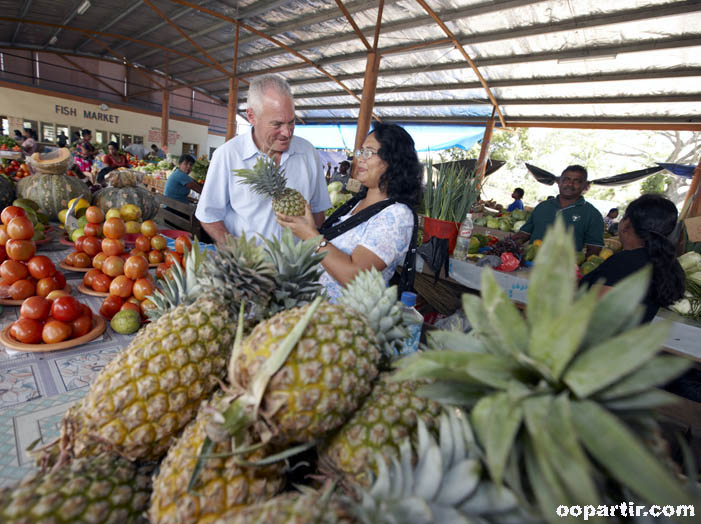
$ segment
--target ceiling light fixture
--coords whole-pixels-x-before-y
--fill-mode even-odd
[[[557,60],[558,64],[571,63],[577,63],[593,61],[609,60],[617,58],[617,54],[605,54],[593,56],[589,56],[568,58],[562,58]]]
[[[91,7],[91,3],[90,0],[84,0],[79,6],[76,11],[77,15],[82,15]]]
[[[53,35],[49,41],[48,44],[52,46],[55,45],[58,39],[56,35]]]

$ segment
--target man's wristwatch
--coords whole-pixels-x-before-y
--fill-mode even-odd
[[[314,251],[314,253],[316,253],[321,249],[327,246],[329,243],[323,236],[320,242]]]

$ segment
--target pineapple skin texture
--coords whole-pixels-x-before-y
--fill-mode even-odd
[[[15,487],[0,490],[0,522],[7,524],[62,523],[89,524],[123,524],[143,521],[142,514],[147,509],[151,486],[151,467],[135,465],[116,455],[103,454],[91,459],[78,459],[48,474],[38,471],[23,480]]]
[[[224,377],[233,338],[233,324],[227,311],[217,301],[201,298],[191,305],[178,307],[142,329],[129,346],[104,368],[91,387],[77,416],[82,419],[74,448],[76,456],[90,455],[91,445],[79,437],[87,435],[88,440],[96,440],[130,459],[157,460],[167,451],[173,437],[195,416],[200,405],[218,385],[217,380]]]
[[[429,430],[436,430],[441,409],[437,402],[417,396],[414,392],[423,384],[419,381],[389,382],[390,373],[382,373],[370,395],[346,424],[320,446],[319,452],[322,469],[333,475],[340,475],[361,485],[369,487],[371,481],[369,470],[377,471],[375,460],[378,453],[386,457],[399,456],[399,446],[403,440],[415,433],[417,426],[417,416],[423,420]]]
[[[272,206],[274,211],[290,216],[303,216],[305,213],[306,201],[300,192],[291,188],[284,188],[281,196],[273,199]]]
[[[273,442],[283,445],[310,442],[326,435],[341,425],[357,408],[370,391],[378,372],[377,367],[380,357],[377,340],[367,321],[361,314],[342,306],[323,303],[319,308],[285,363],[270,379],[259,412],[271,427]],[[235,378],[238,385],[248,389],[253,376],[306,311],[307,306],[284,311],[257,325],[249,336],[244,340],[235,371]]]
[[[235,457],[218,458],[206,460],[193,493],[188,493],[187,488],[197,461],[198,454],[206,437],[206,426],[212,416],[202,406],[199,411],[196,419],[187,426],[178,440],[169,450],[153,483],[153,490],[149,512],[149,519],[152,524],[187,524],[195,522],[202,524],[214,522],[227,512],[236,511],[247,505],[269,500],[283,488],[285,481],[283,463],[276,463],[262,468],[243,467],[235,463]],[[215,444],[211,454],[226,454],[232,451],[231,442]],[[256,461],[265,457],[265,448],[242,458],[249,461]],[[221,397],[215,394],[215,399]]]

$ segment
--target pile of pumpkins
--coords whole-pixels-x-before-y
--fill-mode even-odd
[[[61,210],[66,208],[71,200],[75,198],[83,198],[101,208],[106,213],[109,208],[120,208],[125,204],[134,204],[140,208],[142,219],[147,220],[153,218],[158,210],[158,205],[152,193],[147,189],[134,180],[134,185],[122,187],[106,187],[91,195],[91,191],[86,183],[75,177],[62,174],[48,174],[48,168],[43,173],[37,172],[31,176],[22,179],[15,185],[8,177],[0,176],[0,209],[10,205],[18,197],[28,199],[37,203],[41,212],[45,214],[52,220],[58,220],[58,215]],[[54,159],[48,159],[44,162],[64,162],[60,156]]]

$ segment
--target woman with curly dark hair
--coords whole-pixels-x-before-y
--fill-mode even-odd
[[[354,176],[364,187],[357,195],[328,218],[319,230],[316,229],[309,207],[304,217],[293,217],[277,214],[279,223],[285,227],[289,227],[298,238],[304,240],[322,235],[317,251],[327,252],[322,264],[325,271],[320,280],[326,286],[330,301],[335,302],[342,290],[359,272],[373,267],[382,272],[387,283],[411,247],[413,253],[416,235],[416,217],[413,207],[419,202],[423,169],[416,152],[413,139],[401,126],[379,122],[368,135],[361,148],[354,153],[357,164]]]
[[[666,307],[683,297],[685,279],[683,270],[677,261],[675,245],[669,238],[677,222],[677,209],[671,201],[660,195],[647,194],[640,197],[629,204],[619,225],[619,237],[624,250],[611,256],[596,269],[582,278],[579,285],[590,285],[600,280],[607,286],[612,286],[622,279],[649,264],[652,266],[652,278],[644,302],[646,308],[643,322],[648,322],[652,320],[660,307]]]

